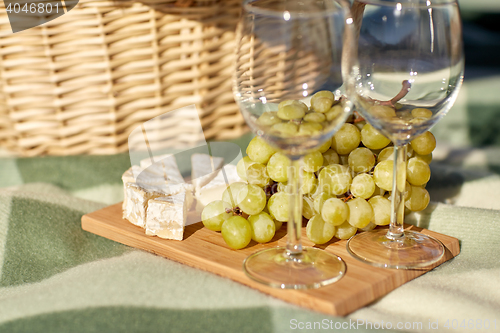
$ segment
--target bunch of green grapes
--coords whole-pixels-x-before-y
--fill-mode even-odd
[[[391,141],[362,119],[353,115],[328,142],[304,157],[301,169],[302,178],[303,218],[307,220],[306,231],[307,237],[316,244],[326,243],[333,238],[348,239],[358,232],[389,224],[391,211],[390,197],[392,188],[393,152]],[[210,203],[202,212],[202,223],[211,230],[220,231],[227,245],[235,249],[245,248],[252,240],[261,243],[269,242],[283,223],[288,221],[287,172],[291,162],[285,155],[275,150],[260,137],[255,137],[249,144],[246,151],[247,155],[238,162],[237,171],[243,182],[236,182],[227,187],[221,199]],[[426,132],[413,140],[408,147],[405,198],[407,212],[424,210],[431,199],[425,187],[430,178],[430,164],[436,141],[432,133]],[[257,120],[275,129],[291,123],[291,119],[308,119],[310,123],[312,119],[325,120],[318,114],[328,117],[328,112],[338,112],[332,93],[320,92],[312,96],[311,109],[297,101],[287,101],[280,104],[277,112],[266,112]],[[419,108],[415,113],[420,117],[432,115]]]

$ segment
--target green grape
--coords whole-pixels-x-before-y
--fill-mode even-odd
[[[277,192],[270,197],[267,204],[267,207],[270,214],[275,220],[282,222],[287,222],[289,213],[289,195],[284,192]]]
[[[359,229],[364,232],[373,230],[377,225],[371,221],[366,227],[362,228]]]
[[[416,153],[415,152],[414,157],[422,160],[428,164],[430,164],[432,161],[432,153],[425,155],[421,155]]]
[[[323,155],[318,151],[307,154],[303,158],[303,162],[304,170],[308,172],[315,172],[319,170],[323,164]]]
[[[431,173],[429,165],[424,161],[420,159],[416,158],[409,158],[407,165],[407,172],[406,176],[409,183],[418,186],[423,185],[429,181],[430,177],[430,173]]]
[[[361,140],[363,144],[368,148],[373,149],[381,149],[387,146],[391,141],[378,131],[374,127],[367,123],[361,130]]]
[[[284,123],[280,123],[276,124],[271,127],[271,131],[272,133],[276,133],[280,135],[285,137],[289,137],[297,135],[298,131],[298,126],[295,124],[290,122],[286,122]]]
[[[358,147],[361,141],[361,137],[359,129],[355,126],[346,122],[334,135],[332,138],[332,142],[331,146],[338,154],[343,155],[349,154],[353,150]]]
[[[390,223],[391,209],[391,201],[383,196],[378,195],[373,197],[368,200],[368,202],[371,206],[373,210],[373,218],[372,220],[374,224],[384,226],[382,225],[387,225]]]
[[[266,164],[270,158],[276,151],[260,137],[254,137],[250,142],[246,150],[247,155],[252,161],[257,163]]]
[[[364,120],[360,121],[358,121],[353,124],[356,126],[361,132],[362,130],[362,128],[368,123]],[[363,138],[363,135],[360,136]]]
[[[347,221],[342,224],[343,225],[338,226],[335,235],[336,238],[345,240],[350,238],[356,234],[358,228],[351,226]]]
[[[275,220],[274,218],[273,220],[275,225],[275,229],[276,231],[280,230],[283,224],[283,222]]]
[[[241,249],[245,247],[249,244],[251,240],[252,230],[250,225],[248,221],[244,218],[240,216],[233,216],[228,219],[222,224],[221,233],[224,240],[229,247],[236,250]]]
[[[311,108],[316,111],[322,113],[329,111],[335,101],[333,93],[329,91],[319,91],[312,96],[311,101]]]
[[[337,198],[328,198],[324,203],[321,210],[321,216],[324,221],[334,226],[338,226],[344,223],[348,219],[349,215],[349,209],[346,203],[341,200]]]
[[[408,159],[414,156],[415,153],[411,145],[407,145],[407,155],[406,153],[407,159]]]
[[[236,168],[238,176],[242,179],[246,181],[247,179],[247,169],[248,167],[257,162],[253,162],[248,156],[244,156],[237,164],[237,168]]]
[[[396,117],[396,113],[394,109],[388,106],[379,105],[375,105],[375,106],[370,107],[368,111],[374,118],[391,118]]]
[[[305,195],[304,197],[303,195],[303,205],[302,216],[307,219],[309,219],[316,214],[314,210],[314,203],[313,199],[309,196]]]
[[[349,216],[347,221],[354,227],[359,228],[364,228],[369,224],[373,217],[373,210],[369,203],[365,199],[361,198],[355,198],[348,201],[347,204],[349,208]]]
[[[245,213],[249,215],[255,215],[259,213],[263,210],[266,205],[266,197],[265,193],[262,188],[256,185],[250,184],[240,189],[237,195],[237,203],[239,208]]]
[[[435,149],[436,145],[436,140],[434,136],[431,132],[428,131],[418,136],[410,142],[411,147],[413,148],[414,152],[420,155],[427,155],[431,153]]]
[[[256,215],[252,215],[248,217],[248,221],[251,227],[251,239],[259,243],[266,243],[270,241],[274,237],[276,229],[276,226],[273,219],[270,216],[270,215],[264,212],[262,212]]]
[[[312,95],[311,101],[320,98],[327,98],[333,100],[335,99],[333,92],[327,90],[323,90],[319,91]]]
[[[278,184],[277,182],[277,188],[278,192],[287,192],[287,182],[281,183],[283,182],[279,182]]]
[[[319,184],[321,191],[326,192],[332,195],[339,195],[343,194],[347,192],[352,181],[352,178],[350,173],[348,167],[338,164],[335,164],[324,167],[319,174]]]
[[[411,111],[411,115],[415,118],[424,118],[428,119],[432,117],[433,115],[432,111],[428,109],[424,108],[416,108]]]
[[[277,112],[273,111],[268,111],[270,112],[265,112],[257,119],[257,123],[262,126],[271,126],[273,125],[281,122],[281,119],[277,116]]]
[[[404,199],[405,201],[408,200],[411,195],[411,193],[412,187],[408,181],[406,181],[405,184]]]
[[[336,151],[332,149],[328,149],[327,151],[323,153],[323,165],[326,166],[333,164],[339,164],[340,160],[339,156]]]
[[[363,172],[368,172],[374,167],[375,163],[375,156],[371,150],[363,147],[360,147],[353,150],[348,156],[348,164],[352,171],[356,173]]]
[[[348,155],[339,155],[339,160],[341,161],[339,161],[341,165],[348,167]]]
[[[331,140],[328,140],[318,148],[318,151],[323,154],[324,153],[330,149],[331,144]]]
[[[322,131],[323,127],[322,125],[316,122],[304,122],[300,124],[300,125],[298,133],[300,135],[311,135],[318,134]]]
[[[410,198],[409,199],[405,201],[405,206],[412,211],[420,211],[426,208],[428,205],[430,201],[430,197],[428,192],[426,189],[419,186],[412,186]]]
[[[385,160],[378,163],[375,167],[373,174],[373,178],[377,186],[382,189],[388,191],[392,191],[393,177],[393,172],[394,162],[391,160]]]
[[[224,191],[222,196],[222,200],[228,203],[232,206],[230,207],[234,207],[238,206],[238,200],[237,202],[238,195],[241,189],[247,186],[247,184],[242,182],[237,182],[230,184]]]
[[[414,118],[410,120],[410,124],[421,124],[427,121],[428,120],[427,118],[419,117],[418,118]]]
[[[279,118],[285,120],[302,119],[309,108],[302,102],[294,100],[287,100],[282,102],[278,106],[278,110],[277,114]]]
[[[375,196],[379,195],[382,196],[386,193],[386,191],[380,188],[376,185],[375,184],[375,189],[373,194],[372,197]]]
[[[277,182],[286,182],[288,179],[288,167],[291,166],[291,161],[288,157],[281,153],[276,153],[272,155],[267,164],[267,173],[271,179]]]
[[[350,188],[350,190],[354,197],[358,197],[360,198],[367,199],[371,197],[375,191],[375,187],[376,187],[375,183],[371,175],[364,173],[362,173],[355,176],[352,181]]]
[[[314,173],[310,172],[307,172],[303,171],[302,174],[302,181],[301,192],[304,194],[310,194],[315,192],[318,186],[318,181]]]
[[[206,206],[204,208],[201,214],[201,217],[203,225],[210,230],[216,231],[220,231],[222,226],[223,222],[233,216],[232,212],[232,208],[230,204],[221,200],[216,200],[211,202]]]
[[[265,165],[259,163],[255,163],[250,165],[247,169],[247,180],[249,184],[257,185],[258,186],[263,187],[269,183],[270,179],[270,178],[267,173],[267,169]]]
[[[309,240],[316,244],[322,244],[326,243],[332,239],[336,231],[336,227],[329,223],[327,223],[322,219],[320,215],[314,215],[308,222],[306,228],[306,234]]]
[[[301,193],[304,194],[310,194],[314,193],[317,189],[318,185],[318,181],[314,173],[302,171],[302,180]],[[287,190],[286,185],[287,187],[287,182],[279,182],[278,185],[278,192],[286,192]]]
[[[387,147],[380,151],[377,158],[377,163],[388,160],[394,160],[394,147]]]
[[[340,117],[344,111],[344,108],[339,104],[335,105],[330,109],[330,110],[325,113],[327,121],[332,121]]]
[[[312,112],[307,114],[306,114],[303,119],[307,122],[312,122],[321,123],[325,121],[326,119],[326,118],[325,114],[317,112]]]
[[[325,201],[331,198],[333,196],[326,192],[321,192],[314,198],[313,202],[313,206],[314,210],[317,214],[321,214],[322,208],[324,204]]]

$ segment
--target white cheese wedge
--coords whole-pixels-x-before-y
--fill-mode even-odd
[[[196,197],[197,201],[197,210],[202,209],[209,203],[215,200],[222,200],[222,195],[227,186],[235,182],[242,181],[242,180],[238,175],[236,170],[236,166],[232,165],[226,165],[217,173],[216,177],[207,184],[201,188],[199,192]]]
[[[192,204],[192,199],[190,191],[177,194],[165,197],[160,197],[150,200],[147,209],[146,227],[145,227],[147,235],[155,235],[161,238],[167,239],[182,240],[186,223],[187,215],[189,206]]]
[[[193,185],[185,182],[179,170],[174,156],[170,154],[166,155],[156,156],[151,159],[146,159],[141,161],[141,167],[143,170],[136,178],[136,183],[143,185],[148,185],[156,187],[167,195],[171,195],[186,191],[193,191]]]
[[[125,186],[125,194],[126,200],[123,205],[123,218],[128,220],[133,224],[144,228],[146,223],[146,214],[148,206],[148,201],[155,198],[165,196],[164,192],[158,191],[152,187],[145,186],[141,186],[135,183],[127,183]]]
[[[134,165],[126,171],[125,172],[122,176],[122,180],[124,184],[127,183],[135,183],[136,176],[140,174],[141,173],[143,169],[139,166]]]
[[[138,166],[133,166],[127,170],[122,176],[122,180],[124,189],[124,198],[122,206],[122,210],[126,210],[126,206],[128,202],[127,197],[127,184],[135,184],[135,175],[138,175],[142,170],[143,169]]]
[[[169,181],[177,183],[183,183],[185,182],[178,168],[176,161],[175,156],[171,154],[164,155],[154,156],[151,158],[141,160],[140,167],[152,173],[162,176]]]
[[[194,186],[196,192],[199,192],[202,187],[208,184],[211,180],[215,178],[222,167],[224,162],[224,159],[220,157],[213,157],[207,154],[193,154],[191,157],[192,170],[191,174],[192,178],[192,183]]]

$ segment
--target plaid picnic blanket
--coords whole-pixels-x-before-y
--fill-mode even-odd
[[[238,283],[93,235],[82,230],[80,224],[81,215],[123,200],[121,175],[130,165],[129,155],[19,158],[5,157],[0,159],[0,332],[307,332],[341,331],[372,332],[428,332],[437,325],[439,331],[467,332],[482,325],[484,332],[500,332],[500,149],[497,145],[500,141],[500,102],[496,93],[476,97],[477,90],[500,86],[499,77],[467,82],[456,106],[433,130],[439,143],[432,165],[432,178],[428,185],[433,203],[423,212],[407,220],[420,226],[458,238],[461,243],[461,255],[395,290],[372,304],[345,317],[332,317],[282,302]],[[244,148],[249,139],[248,135],[237,142]]]

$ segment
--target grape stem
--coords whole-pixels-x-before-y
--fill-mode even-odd
[[[393,98],[390,101],[380,102],[381,105],[388,105],[394,108],[396,103],[407,95],[411,88],[411,84],[408,80],[404,80],[402,83],[402,88],[398,94]]]
[[[370,102],[373,102],[378,105],[391,106],[389,107],[395,108],[396,103],[407,95],[411,88],[411,84],[408,80],[404,80],[402,83],[402,88],[398,94],[395,97],[388,101],[382,101],[369,98]],[[358,114],[360,116],[354,120],[355,123],[358,122],[365,120],[363,117]]]
[[[354,197],[352,194],[349,194],[349,195],[341,199],[342,201],[346,203],[348,201]]]

